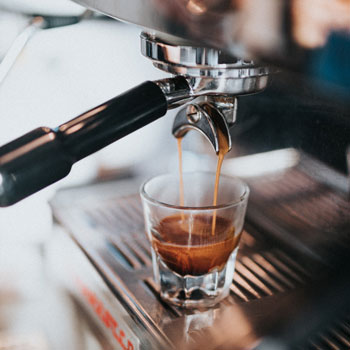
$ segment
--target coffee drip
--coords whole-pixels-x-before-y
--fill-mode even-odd
[[[184,207],[184,191],[183,172],[182,152],[182,137],[178,138],[177,139],[178,156],[179,164],[179,190],[180,206]],[[181,213],[182,220],[184,220],[184,214],[182,210]]]
[[[215,185],[214,189],[213,206],[217,205],[218,196],[219,182],[222,165],[225,155],[229,152],[230,148],[229,142],[224,132],[219,128],[217,130],[218,138],[219,150],[218,155],[218,159],[216,171]],[[215,210],[213,216],[212,231],[212,235],[216,234],[215,233],[216,219],[216,212]]]
[[[163,219],[157,226],[153,228],[153,237],[152,244],[154,249],[165,264],[173,271],[182,276],[190,275],[195,276],[199,276],[215,271],[220,271],[225,265],[229,257],[238,245],[240,237],[240,233],[236,233],[231,221],[220,216],[213,210],[206,214],[191,215],[186,213],[186,210],[182,210],[179,214],[168,216]],[[215,184],[213,190],[213,207],[218,204],[219,183],[222,164],[226,154],[230,149],[230,142],[227,131],[226,124],[213,118],[213,123],[216,127],[218,151],[217,150],[218,160],[216,169]],[[180,206],[184,208],[185,198],[183,175],[182,152],[182,144],[183,136],[177,138],[177,142],[179,166],[179,192]]]
[[[214,189],[213,199],[212,203],[213,207],[217,205],[218,201],[218,195],[220,175],[223,161],[225,156],[229,151],[231,147],[231,144],[229,135],[227,125],[221,114],[217,113],[211,113],[210,116],[207,113],[207,118],[209,117],[214,130],[215,130],[215,137],[216,145],[215,143],[216,152],[218,156]],[[184,190],[183,175],[182,152],[182,141],[184,134],[186,133],[182,132],[180,137],[177,135],[177,142],[179,165],[179,190],[180,206],[184,206],[184,201],[185,195]],[[213,212],[212,227],[212,235],[216,234],[215,233],[216,219],[216,211]],[[211,104],[202,104],[203,111],[208,112],[213,111]],[[181,216],[184,220],[184,214],[182,211]]]

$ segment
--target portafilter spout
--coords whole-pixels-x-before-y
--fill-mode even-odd
[[[235,121],[235,98],[229,98],[234,103],[229,103],[230,107],[226,108],[226,114],[228,111],[231,115],[230,124],[229,124],[228,119],[225,115],[224,107],[221,107],[222,109],[213,102],[206,101],[197,103],[194,102],[181,109],[174,120],[172,132],[176,138],[181,138],[185,136],[189,130],[194,130],[198,131],[205,136],[213,147],[217,155],[222,148],[226,148],[225,152],[229,151],[232,146],[231,138],[229,130],[229,125]]]

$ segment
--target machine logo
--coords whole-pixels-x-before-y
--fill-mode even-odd
[[[82,294],[88,303],[92,308],[94,312],[103,323],[106,328],[110,330],[114,338],[119,344],[123,350],[134,350],[135,348],[131,340],[127,338],[125,332],[115,319],[98,298],[95,293],[94,293],[85,285],[78,279],[78,284],[80,288]]]

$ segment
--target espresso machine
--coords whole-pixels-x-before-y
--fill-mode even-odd
[[[59,263],[66,266],[61,280],[104,349],[344,349],[350,346],[348,263],[350,223],[349,189],[350,143],[350,1],[313,0],[309,2],[270,0],[255,1],[195,0],[177,1],[77,0],[86,8],[141,27],[141,53],[158,68],[170,74],[168,79],[146,82],[56,128],[38,128],[0,148],[0,206],[11,205],[67,175],[74,163],[128,134],[165,115],[168,110],[178,108],[172,129],[173,137],[183,137],[192,129],[201,133],[218,153],[218,133],[224,131],[234,155],[225,162],[223,172],[241,175],[252,189],[247,218],[230,296],[213,309],[190,312],[169,305],[160,299],[156,285],[152,277],[150,250],[145,236],[139,196],[123,191],[129,184],[126,179],[60,190],[51,202],[54,219],[64,233],[57,235],[55,244],[61,248]]]

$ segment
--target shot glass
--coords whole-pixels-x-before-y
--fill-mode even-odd
[[[244,182],[237,178],[224,175],[220,176],[217,205],[213,206],[213,202],[215,179],[215,173],[194,172],[183,174],[183,189],[181,190],[178,176],[169,174],[157,176],[144,183],[140,190],[144,212],[146,233],[151,245],[154,278],[159,287],[161,298],[173,304],[186,308],[209,307],[214,305],[223,299],[228,295],[234,272],[236,258],[243,226],[249,193],[249,188]],[[179,194],[183,192],[183,199]]]

